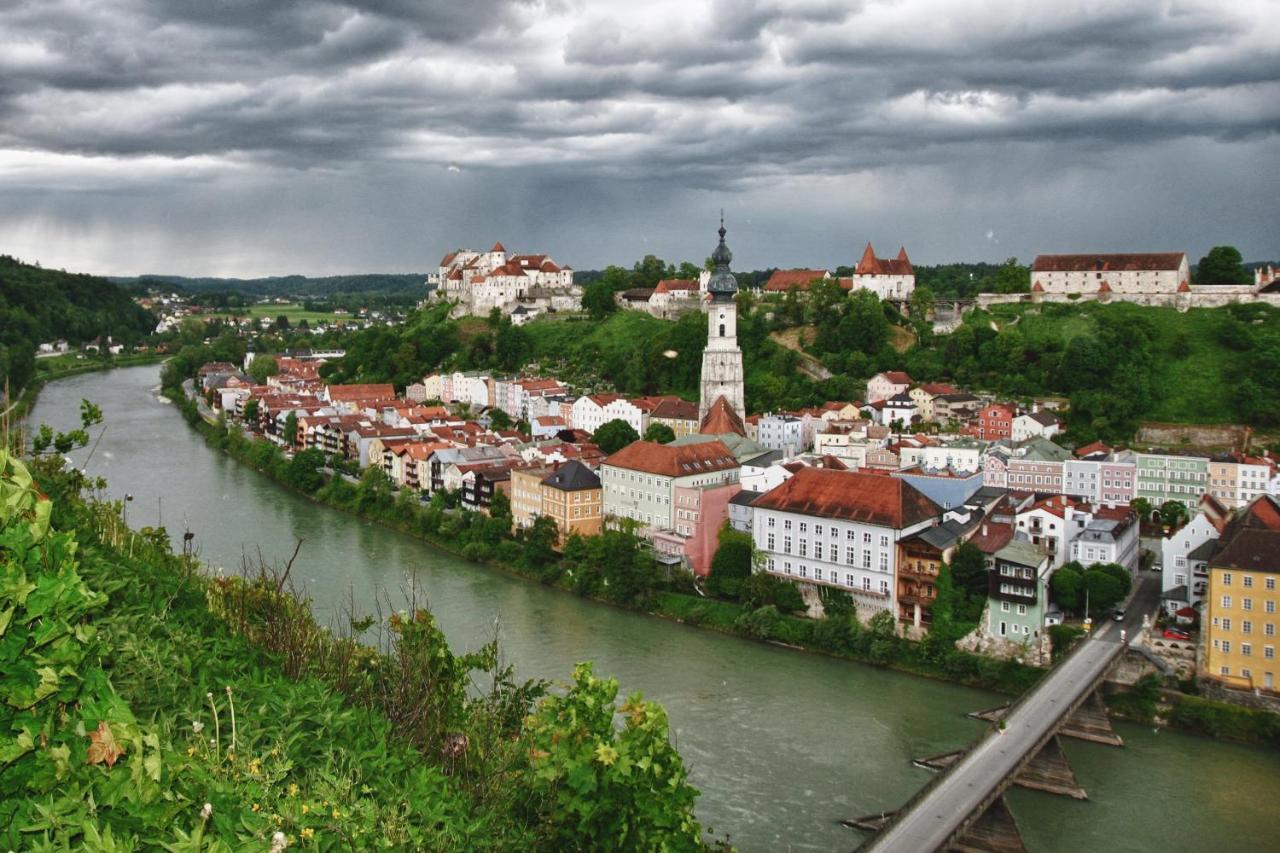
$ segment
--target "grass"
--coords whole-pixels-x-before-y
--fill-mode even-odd
[[[216,312],[218,316],[227,316],[275,319],[281,315],[287,316],[291,324],[295,324],[305,319],[309,324],[320,323],[331,323],[349,321],[353,320],[353,315],[347,314],[340,315],[332,312],[307,310],[297,303],[285,304],[256,304],[240,309],[232,309]]]

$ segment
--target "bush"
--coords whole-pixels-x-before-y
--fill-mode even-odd
[[[777,607],[773,605],[765,605],[742,615],[735,621],[734,626],[738,632],[748,637],[762,640],[771,638],[782,617]]]

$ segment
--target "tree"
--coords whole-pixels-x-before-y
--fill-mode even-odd
[[[712,561],[707,583],[708,590],[714,594],[735,598],[739,595],[742,582],[751,575],[753,554],[752,538],[750,534],[736,531],[726,524],[719,533],[718,546]]]
[[[1051,585],[1054,600],[1062,609],[1073,612],[1078,612],[1084,605],[1084,580],[1082,574],[1069,563],[1052,574]]]
[[[319,490],[325,483],[325,478],[319,469],[325,465],[325,457],[321,451],[314,449],[309,449],[297,453],[290,462],[285,471],[285,480],[294,488],[307,494],[311,494]]]
[[[281,314],[276,318],[275,325],[277,329],[286,330],[290,328],[290,321],[287,315]]]
[[[1030,291],[1030,272],[1029,267],[1019,265],[1016,257],[1010,257],[996,272],[993,278],[994,292],[999,293],[1025,293]]]
[[[933,309],[936,301],[933,291],[926,285],[917,285],[913,291],[909,303],[909,307],[911,318],[916,324],[927,325],[928,321],[928,315]]]
[[[767,572],[755,572],[741,582],[740,595],[743,604],[752,609],[757,609],[768,606],[772,606],[783,612],[791,612],[805,610],[804,600],[795,585]]]
[[[1150,501],[1145,498],[1139,497],[1132,500],[1129,506],[1137,515],[1140,522],[1146,522],[1150,520],[1153,507]]]
[[[554,518],[540,514],[522,534],[525,541],[524,557],[528,564],[535,568],[545,567],[555,561],[555,547],[559,538],[558,527]]]
[[[583,290],[582,306],[594,320],[601,320],[618,309],[614,291],[605,280],[597,280],[586,285]]]
[[[627,421],[620,419],[613,419],[601,425],[593,435],[593,440],[605,454],[612,454],[639,439],[639,435]]]
[[[1206,256],[1202,257],[1196,267],[1194,278],[1196,284],[1249,284],[1253,279],[1242,264],[1242,255],[1235,246],[1214,246]]]
[[[253,359],[248,367],[247,372],[254,380],[259,385],[265,384],[268,377],[279,374],[279,367],[275,358],[270,356],[258,356]]]
[[[675,440],[675,435],[673,429],[666,424],[654,422],[647,428],[643,437],[644,441],[650,441],[665,444]]]
[[[956,587],[970,597],[986,597],[988,582],[986,559],[983,552],[971,542],[964,542],[954,552],[950,566],[951,571]]]
[[[1168,500],[1161,504],[1159,511],[1161,523],[1171,529],[1175,529],[1188,522],[1189,514],[1185,504],[1177,500]]]
[[[298,420],[296,412],[291,411],[287,414],[284,430],[284,440],[287,446],[291,447],[295,446],[297,442]]]
[[[256,399],[250,399],[245,405],[243,411],[243,421],[252,427],[256,427],[258,418],[259,408],[259,401]]]
[[[1088,594],[1089,613],[1103,612],[1112,608],[1123,599],[1125,593],[1121,583],[1107,572],[1094,569],[1084,573],[1084,584]]]
[[[634,264],[631,279],[631,287],[637,287],[654,288],[659,280],[672,276],[674,270],[662,259],[650,254]]]
[[[511,417],[502,409],[497,408],[492,408],[488,414],[490,429],[501,430],[509,429],[512,425]]]

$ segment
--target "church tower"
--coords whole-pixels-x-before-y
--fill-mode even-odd
[[[725,230],[722,213],[719,231],[719,243],[712,255],[713,269],[707,287],[710,300],[707,309],[709,328],[708,341],[703,355],[699,415],[703,419],[721,396],[739,418],[745,418],[744,373],[742,354],[736,342],[736,308],[735,295],[739,288],[729,267],[733,256],[725,243]]]

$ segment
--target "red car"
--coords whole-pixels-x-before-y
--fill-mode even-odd
[[[1190,634],[1184,631],[1176,629],[1165,629],[1162,636],[1166,639],[1173,640],[1188,641],[1191,639]]]

